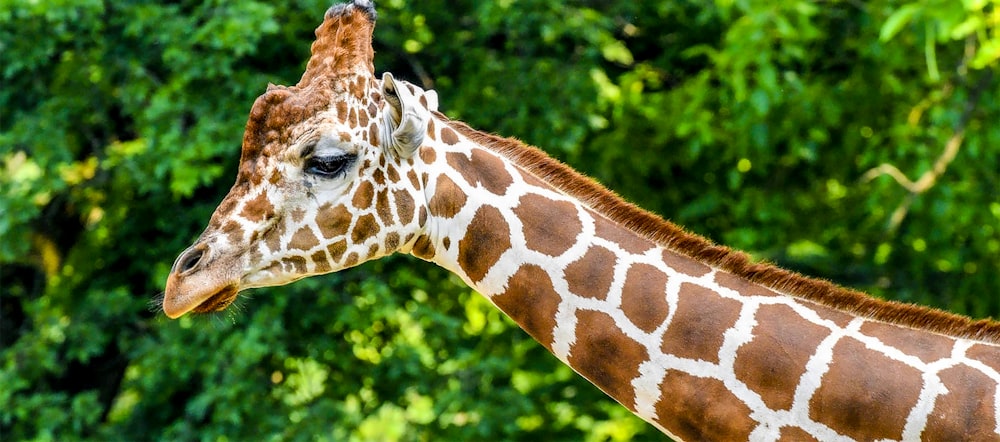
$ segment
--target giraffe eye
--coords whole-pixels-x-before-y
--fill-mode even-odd
[[[357,156],[350,154],[344,154],[332,156],[313,156],[306,160],[304,169],[306,173],[325,178],[334,178],[344,173],[348,167],[352,165]]]

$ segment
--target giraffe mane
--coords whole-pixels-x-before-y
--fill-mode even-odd
[[[434,112],[437,117],[470,140],[505,157],[518,166],[580,201],[597,213],[655,243],[698,261],[785,294],[833,308],[843,312],[883,322],[955,337],[972,339],[994,344],[1000,343],[1000,323],[989,319],[974,320],[968,317],[929,307],[879,299],[855,290],[839,286],[828,281],[805,276],[769,263],[754,262],[748,254],[719,245],[704,237],[687,231],[677,225],[631,203],[592,179],[580,173],[536,148],[513,138],[504,137],[474,129],[463,122],[451,119],[439,112]]]

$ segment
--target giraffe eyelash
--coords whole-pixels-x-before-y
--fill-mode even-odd
[[[355,161],[357,155],[351,154],[342,154],[330,156],[313,156],[306,159],[304,169],[306,173],[323,178],[337,178],[345,174],[347,170]]]

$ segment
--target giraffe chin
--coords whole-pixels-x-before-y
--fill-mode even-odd
[[[238,295],[239,288],[234,285],[228,285],[193,308],[190,312],[197,313],[207,313],[221,311],[225,309],[234,302]]]
[[[167,317],[175,319],[187,313],[208,313],[223,310],[233,303],[237,297],[241,287],[236,283],[229,283],[214,291],[210,288],[204,291],[196,290],[186,290],[178,284],[168,284],[163,301],[162,308]],[[170,282],[175,282],[175,278],[171,278]]]

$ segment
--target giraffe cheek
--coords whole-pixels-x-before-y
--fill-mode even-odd
[[[334,206],[330,204],[325,204],[319,208],[316,220],[323,238],[332,239],[345,235],[349,229],[352,215],[344,204]]]
[[[288,246],[288,250],[303,251],[307,251],[315,247],[319,244],[319,240],[309,226],[303,226],[292,236],[291,241]]]

